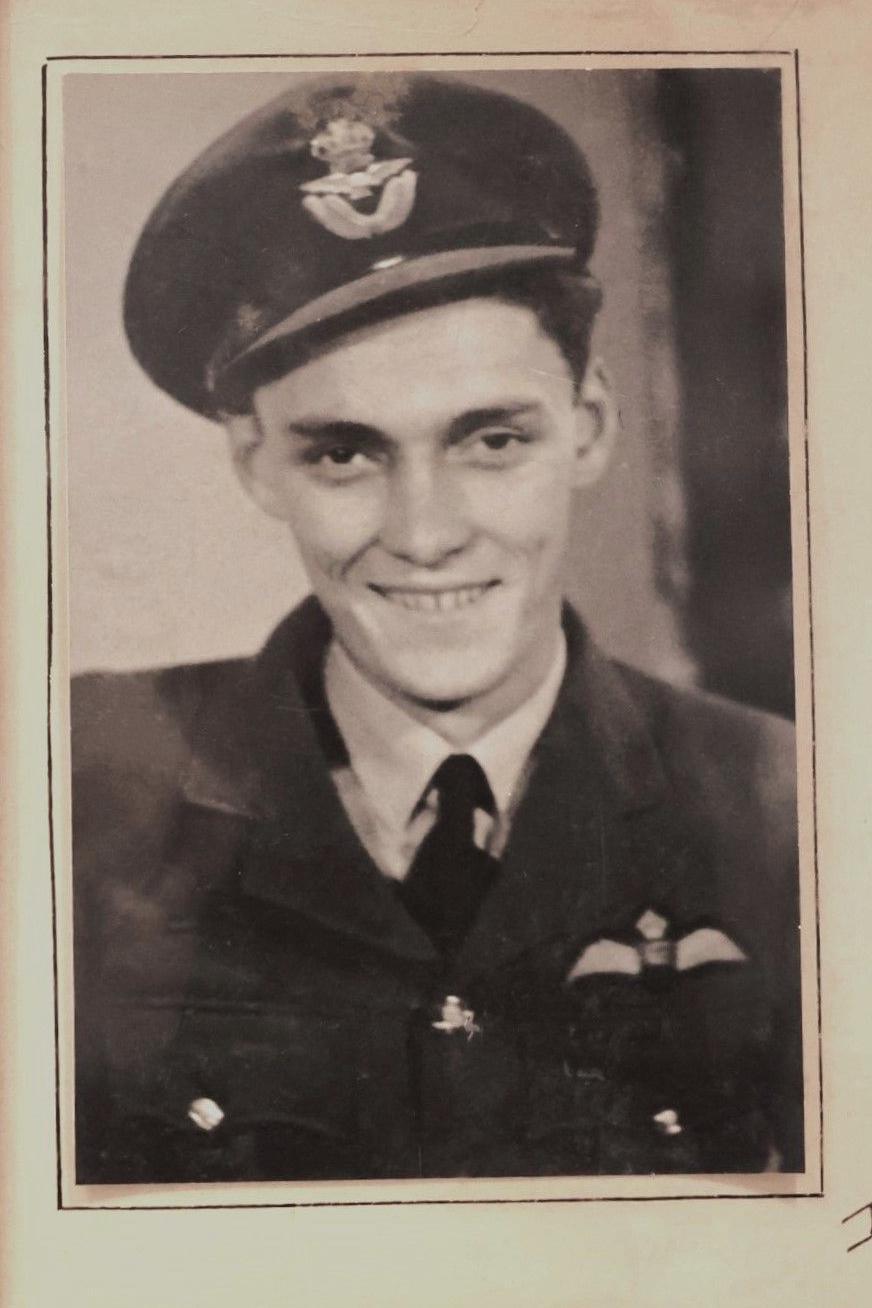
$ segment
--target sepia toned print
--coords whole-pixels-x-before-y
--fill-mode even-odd
[[[140,648],[77,618],[75,557],[97,557],[74,497],[102,434],[71,435],[73,642],[81,650],[72,698],[77,1183],[83,1184],[801,1173],[805,1165],[788,460],[780,87],[777,70],[296,75],[182,171],[147,216],[126,268],[123,327],[131,355],[184,421],[211,425],[251,503],[282,528],[275,577],[299,567],[309,589],[256,652],[222,648],[223,632],[204,632],[200,657],[139,659]],[[625,147],[621,189],[610,191],[585,151],[586,110],[609,145]],[[206,630],[227,597],[200,596],[190,624]],[[95,604],[97,572],[83,568],[81,614]],[[88,86],[69,112],[86,140]],[[232,521],[214,527],[244,557]],[[255,628],[247,601],[234,621]]]

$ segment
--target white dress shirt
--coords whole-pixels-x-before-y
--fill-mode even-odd
[[[435,821],[437,800],[433,791],[424,794],[436,769],[452,753],[463,752],[475,758],[487,776],[495,801],[495,815],[476,811],[475,839],[479,846],[498,858],[506,845],[512,818],[526,787],[532,750],[552,711],[562,681],[566,662],[566,647],[564,635],[546,677],[525,703],[461,751],[430,727],[416,720],[369,682],[334,641],[329,650],[325,674],[326,698],[349,755],[349,764],[331,772],[340,797],[357,834],[380,870],[392,879],[403,880],[419,845]]]

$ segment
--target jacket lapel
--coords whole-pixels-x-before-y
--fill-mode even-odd
[[[499,968],[545,944],[570,953],[582,938],[625,921],[628,927],[645,907],[660,901],[686,875],[688,845],[669,803],[670,791],[648,723],[618,670],[597,651],[570,609],[565,621],[569,646],[568,669],[555,710],[537,746],[530,782],[515,819],[501,875],[457,961],[458,977],[465,979]]]
[[[317,604],[309,599],[280,626],[259,656],[242,667],[241,675],[203,697],[190,732],[191,762],[181,783],[184,800],[226,826],[227,813],[244,819],[238,853],[239,885],[243,893],[371,946],[405,957],[433,962],[437,954],[425,935],[400,906],[388,882],[380,875],[354,832],[330,777],[329,762],[343,749],[322,696],[322,668],[329,636],[329,624]]]

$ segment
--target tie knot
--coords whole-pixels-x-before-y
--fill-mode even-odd
[[[440,819],[444,821],[472,814],[475,809],[481,809],[488,813],[493,813],[495,808],[494,797],[483,769],[473,757],[467,754],[452,754],[447,757],[432,776],[431,787],[438,793]]]

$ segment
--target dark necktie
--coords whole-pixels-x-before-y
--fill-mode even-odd
[[[426,793],[435,790],[438,797],[438,811],[436,821],[421,843],[405,879],[396,886],[402,902],[446,957],[454,953],[470,929],[483,899],[499,868],[497,860],[477,847],[473,838],[475,809],[494,813],[494,798],[481,766],[470,755],[456,754],[448,757],[436,771]]]

